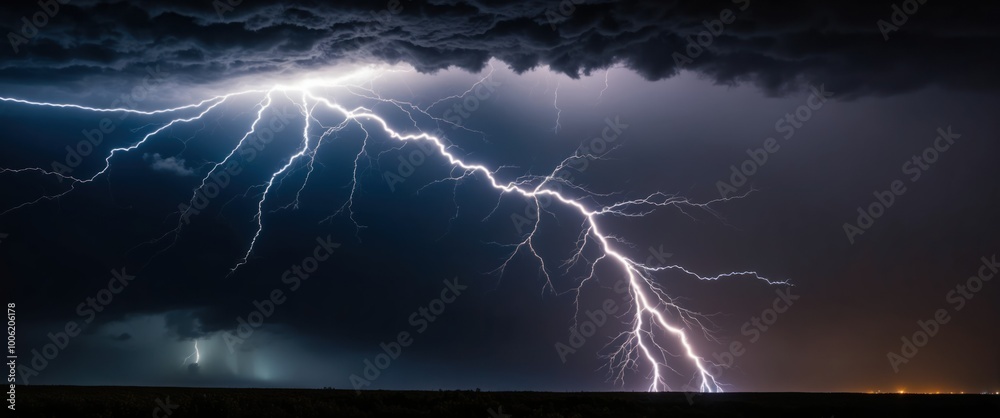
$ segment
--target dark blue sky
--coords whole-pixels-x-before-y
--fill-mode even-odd
[[[733,357],[732,367],[713,370],[727,391],[996,390],[999,386],[997,285],[986,280],[971,299],[956,292],[1000,251],[997,235],[997,98],[990,61],[982,60],[997,36],[980,25],[984,17],[958,6],[946,13],[927,4],[886,41],[875,22],[892,17],[891,3],[838,9],[753,5],[741,12],[739,2],[697,6],[584,5],[551,26],[544,5],[420,5],[405,1],[392,18],[365,29],[367,9],[343,6],[356,20],[326,8],[248,5],[219,18],[210,6],[68,5],[0,67],[1,97],[109,108],[125,93],[127,107],[148,110],[191,104],[218,94],[335,77],[372,65],[350,88],[312,88],[313,94],[350,108],[365,105],[400,132],[441,131],[461,159],[490,167],[502,181],[550,173],[574,151],[599,156],[570,166],[565,194],[592,209],[661,191],[704,202],[720,199],[721,181],[747,197],[701,208],[661,208],[643,217],[601,217],[600,226],[626,256],[641,262],[678,264],[705,276],[748,269],[795,286],[769,285],[746,275],[704,282],[672,270],[654,279],[682,307],[706,314],[700,327],[685,328],[698,355],[717,362]],[[255,250],[233,275],[256,232],[261,186],[300,148],[304,125],[293,93],[277,92],[262,119],[274,132],[273,141],[257,132],[234,156],[235,170],[177,237],[151,242],[177,226],[176,210],[250,128],[264,92],[232,98],[196,121],[175,124],[128,153],[117,153],[107,173],[65,195],[0,215],[0,264],[9,300],[17,304],[19,359],[31,384],[352,387],[352,379],[403,331],[413,340],[368,387],[393,389],[642,390],[650,384],[649,368],[641,364],[617,383],[602,358],[631,318],[614,316],[571,354],[557,348],[570,343],[574,312],[582,323],[608,299],[630,306],[613,287],[624,275],[614,263],[602,262],[580,293],[578,312],[571,292],[589,265],[560,268],[573,254],[583,217],[561,205],[545,206],[535,245],[553,280],[550,290],[535,258],[522,248],[500,275],[497,270],[529,231],[534,202],[491,189],[482,175],[440,182],[457,175],[435,151],[391,139],[374,123],[344,127],[319,148],[312,166],[300,159],[268,191]],[[102,169],[110,149],[134,144],[175,117],[194,117],[199,108],[168,115],[130,115],[0,102],[2,167],[52,169],[54,160],[72,167],[72,176],[90,177]],[[0,210],[68,189],[69,182],[35,172],[0,172]],[[729,7],[743,15],[687,68],[676,68],[670,52],[684,51],[684,36]],[[240,345],[225,341],[275,288],[283,291],[273,314]],[[69,321],[87,326],[41,368],[31,360]],[[121,269],[134,278],[90,322],[86,299],[119,286],[108,281]],[[670,356],[665,379],[675,390],[697,380],[690,363]],[[949,317],[914,354],[900,346],[941,310]],[[332,249],[332,254],[292,291],[286,271]],[[880,199],[887,208],[860,234],[844,232],[860,222],[858,212]],[[309,131],[313,139],[344,119],[319,109]],[[100,142],[77,161],[66,153],[104,127]],[[351,195],[355,160],[363,143],[371,159],[362,156],[351,210],[338,211]],[[436,303],[445,311],[424,323],[419,309]],[[197,367],[186,360],[196,340],[201,354]],[[57,18],[87,16],[74,30]],[[4,24],[34,10],[5,11]],[[733,183],[732,170],[744,167],[745,184]],[[897,179],[902,185],[887,206],[886,192]],[[602,252],[588,246],[581,256],[594,261]],[[664,337],[664,349],[677,355],[681,347]],[[820,88],[832,97],[821,102],[813,97]],[[114,29],[99,23],[122,16]],[[935,140],[950,129],[955,141]],[[611,141],[593,139],[621,130]],[[825,30],[801,22],[825,22]]]

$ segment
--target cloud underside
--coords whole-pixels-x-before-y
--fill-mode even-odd
[[[724,84],[753,83],[775,96],[808,84],[823,84],[844,96],[887,95],[934,85],[950,88],[989,89],[997,88],[995,53],[1000,45],[993,23],[1000,9],[996,3],[965,5],[931,1],[898,13],[891,2],[762,2],[755,0],[681,2],[587,1],[475,1],[439,0],[339,1],[334,4],[287,0],[280,5],[246,1],[78,1],[61,6],[29,40],[22,20],[44,12],[37,2],[19,2],[0,11],[0,23],[8,37],[0,64],[0,82],[8,84],[62,84],[82,86],[125,74],[141,74],[157,66],[179,84],[211,83],[227,77],[317,69],[348,62],[405,62],[426,73],[455,66],[477,72],[493,57],[521,72],[543,66],[576,77],[619,64],[653,80],[667,78],[689,69]],[[712,24],[729,12],[731,23]]]

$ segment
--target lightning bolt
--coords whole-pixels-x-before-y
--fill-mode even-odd
[[[246,131],[224,157],[215,162],[195,190],[189,208],[194,205],[194,196],[205,187],[213,174],[231,160],[258,128],[266,111],[275,105],[279,94],[294,105],[304,122],[300,145],[265,182],[251,187],[243,196],[260,189],[254,217],[255,231],[244,252],[229,271],[232,275],[248,263],[265,228],[266,210],[273,190],[297,167],[307,167],[307,174],[293,201],[274,210],[293,210],[299,207],[299,196],[309,180],[318,150],[324,142],[350,125],[359,126],[365,133],[359,153],[355,156],[350,198],[337,213],[346,210],[353,222],[352,205],[358,183],[359,161],[367,155],[366,147],[371,139],[370,130],[375,130],[401,143],[424,142],[457,174],[440,181],[457,180],[474,177],[497,192],[500,199],[508,195],[521,197],[543,211],[542,199],[549,199],[576,214],[582,221],[575,254],[563,264],[571,266],[585,260],[589,274],[568,291],[576,295],[574,305],[579,313],[579,297],[584,286],[594,279],[599,264],[606,263],[616,266],[626,287],[630,305],[625,314],[627,328],[610,343],[610,354],[605,356],[615,381],[624,384],[626,370],[647,370],[650,391],[670,390],[667,380],[667,371],[678,373],[667,360],[679,357],[692,366],[699,390],[707,392],[722,392],[722,386],[709,371],[710,360],[697,354],[687,332],[694,330],[709,336],[704,316],[680,306],[655,277],[660,272],[673,271],[697,280],[711,281],[734,277],[748,277],[773,285],[787,282],[770,280],[752,271],[731,272],[714,275],[702,275],[680,265],[652,266],[632,259],[621,250],[624,240],[608,232],[602,221],[608,218],[642,217],[660,209],[673,208],[687,215],[689,210],[702,210],[717,216],[713,205],[742,197],[747,194],[698,203],[681,196],[657,192],[640,198],[603,205],[592,203],[611,195],[594,193],[559,176],[559,172],[584,155],[573,155],[564,160],[548,175],[502,180],[495,169],[461,158],[444,139],[420,130],[416,115],[444,123],[427,112],[445,100],[462,98],[474,89],[475,85],[463,94],[444,98],[423,109],[406,102],[383,98],[374,88],[374,80],[385,75],[367,70],[339,78],[309,80],[299,83],[225,94],[180,107],[149,111],[120,108],[107,109],[0,97],[0,101],[21,105],[75,109],[80,111],[108,113],[133,113],[148,116],[188,112],[195,115],[177,117],[147,133],[138,142],[110,150],[103,168],[90,177],[75,177],[34,167],[0,170],[0,174],[28,172],[70,180],[70,186],[64,191],[24,202],[4,211],[0,216],[47,200],[55,200],[109,172],[114,157],[137,149],[171,126],[199,120],[224,103],[237,96],[256,96],[256,116]],[[347,108],[327,97],[334,89],[392,105],[409,115],[414,127],[412,132],[394,129],[385,119],[366,107]],[[535,244],[542,218],[539,214],[531,230],[513,248],[509,257],[495,270],[501,276],[516,255],[524,252],[536,259],[545,282],[544,288],[556,292],[552,263],[540,254]],[[175,244],[184,224],[178,220],[177,226],[152,242],[172,236]],[[334,123],[326,124],[317,112],[320,108],[338,116]],[[557,109],[555,131],[561,127],[557,82],[553,105]],[[682,352],[678,357],[667,349],[668,340],[680,345]],[[556,189],[556,183],[584,196],[577,198]],[[368,75],[368,86],[345,81]],[[185,359],[199,362],[200,354],[195,340],[194,352]],[[601,254],[590,261],[583,253],[591,248]],[[324,129],[319,137],[310,131],[316,127]],[[182,220],[190,209],[176,213]],[[476,84],[484,82],[493,72],[491,64],[491,72]]]
[[[609,77],[611,69],[612,68],[608,68],[605,72],[604,79],[604,86],[600,92],[598,96],[597,102],[595,103],[595,107],[600,104],[601,100],[602,100],[605,93],[608,90],[609,86]]]
[[[558,79],[556,85],[554,92],[553,106],[556,111],[556,117],[555,124],[553,128],[553,132],[557,134],[561,126],[561,122],[560,124],[562,109],[558,105],[558,97],[560,82]]]
[[[197,340],[195,340],[194,343],[194,352],[188,356],[183,360],[182,365],[187,363],[193,356],[194,358],[193,364],[198,364],[200,361],[200,353]]]

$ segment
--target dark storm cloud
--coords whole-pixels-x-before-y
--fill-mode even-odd
[[[889,94],[935,85],[959,88],[996,88],[996,63],[992,56],[1000,44],[993,27],[1000,5],[983,3],[925,2],[886,38],[876,22],[892,22],[893,2],[764,2],[755,0],[681,2],[537,1],[516,2],[439,0],[420,2],[407,0],[353,1],[319,4],[310,1],[260,2],[194,1],[72,1],[42,23],[33,39],[21,19],[44,11],[37,2],[18,2],[0,11],[0,24],[7,38],[0,67],[0,83],[76,84],[158,66],[183,84],[199,84],[234,76],[317,68],[349,61],[406,62],[427,73],[452,66],[476,71],[494,56],[520,72],[546,64],[573,77],[620,63],[650,79],[670,78],[681,69],[693,69],[720,83],[752,82],[774,95],[807,83],[824,84],[844,97],[869,94]],[[728,9],[732,19],[703,51],[687,47],[705,29],[703,21],[717,19]]]
[[[164,314],[164,319],[167,327],[171,334],[182,340],[187,339],[196,339],[206,335],[201,329],[199,317],[195,312],[187,311],[175,311]]]

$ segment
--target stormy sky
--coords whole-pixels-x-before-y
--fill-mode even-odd
[[[323,387],[352,388],[367,366],[405,331],[412,341],[364,389],[646,390],[652,376],[642,363],[620,375],[606,367],[620,334],[629,330],[628,302],[616,286],[624,272],[602,260],[578,293],[573,292],[603,252],[590,244],[571,265],[584,218],[563,205],[497,193],[482,175],[461,176],[435,149],[390,138],[376,123],[346,124],[319,105],[307,128],[298,90],[266,93],[273,86],[338,79],[338,86],[310,86],[310,92],[349,109],[364,105],[401,133],[434,132],[458,158],[494,169],[499,179],[534,185],[575,153],[556,185],[568,198],[594,209],[663,192],[711,205],[635,209],[646,216],[601,216],[600,226],[626,257],[655,266],[679,265],[704,276],[750,271],[782,284],[771,285],[746,274],[704,282],[674,269],[653,274],[654,282],[682,308],[705,315],[683,327],[694,350],[707,361],[730,365],[710,368],[727,391],[994,391],[1000,389],[997,271],[998,156],[997,4],[877,1],[846,5],[835,2],[505,2],[493,1],[284,2],[24,1],[0,12],[7,44],[0,46],[0,98],[148,111],[188,105],[223,94],[240,92],[198,117],[211,103],[167,113],[143,114],[1,102],[0,263],[7,302],[16,304],[19,383],[41,384]],[[696,371],[667,337],[665,379],[673,390],[697,384]],[[215,191],[186,216],[178,216],[214,165],[225,159],[224,177],[208,177]],[[610,299],[619,308],[578,345],[572,327],[589,321]],[[277,292],[281,301],[248,336],[242,324]],[[304,130],[314,141],[332,127],[313,159],[289,159],[301,149]],[[539,217],[533,247],[546,264],[518,245]],[[435,303],[444,310],[431,321],[419,311]],[[668,308],[671,322],[684,316]]]

